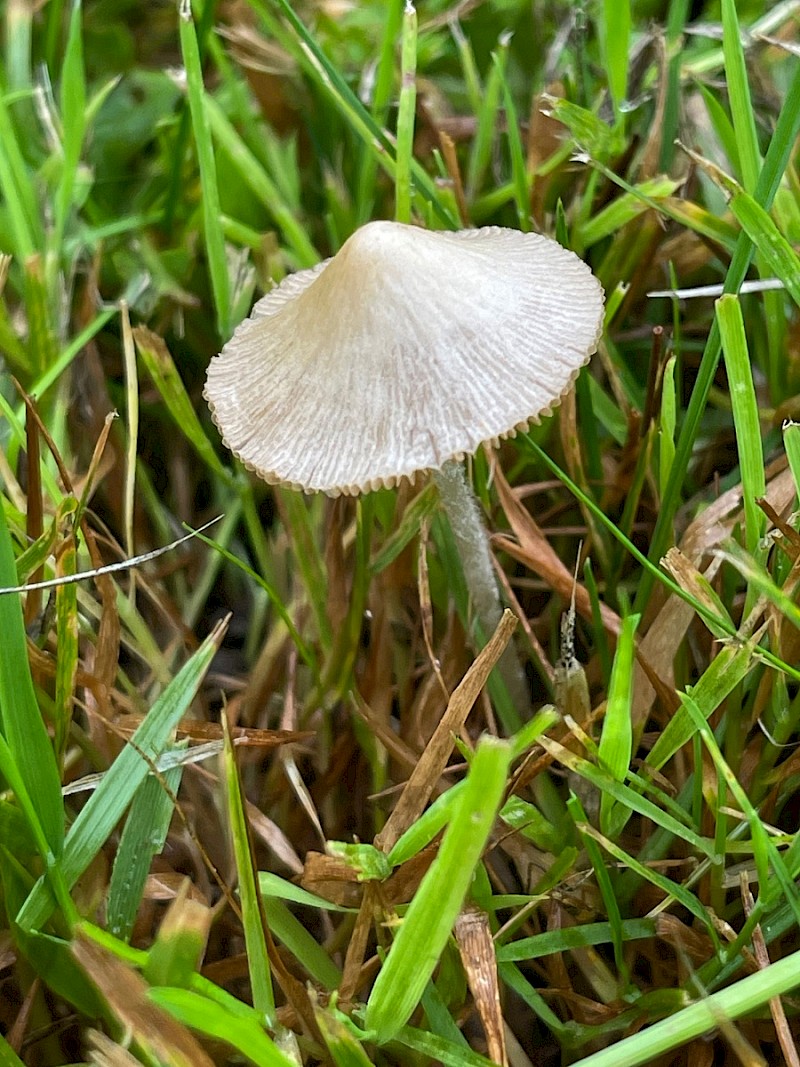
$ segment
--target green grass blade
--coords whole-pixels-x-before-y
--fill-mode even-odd
[[[741,174],[741,166],[739,156],[739,148],[732,122],[724,108],[712,91],[705,85],[699,82],[698,89],[704,101],[708,115],[715,133],[734,173]]]
[[[630,972],[625,959],[625,939],[622,916],[610,873],[597,843],[590,834],[580,832],[580,827],[589,821],[577,796],[573,794],[566,803],[577,829],[594,873],[598,888],[608,917],[615,962],[622,986],[627,986],[630,981]],[[617,1000],[622,990],[608,990]],[[601,796],[601,802],[606,799],[606,793]]]
[[[634,187],[635,192],[626,193],[612,201],[609,205],[594,213],[581,229],[582,243],[584,248],[588,248],[605,238],[612,235],[624,226],[649,210],[648,200],[657,202],[673,195],[679,183],[671,178],[657,177],[645,181]]]
[[[335,1067],[372,1067],[372,1063],[359,1042],[344,1023],[336,1015],[317,1006],[315,1012],[315,1018],[332,1061]]]
[[[418,1053],[424,1058],[423,1062],[440,1063],[448,1067],[498,1067],[495,1063],[469,1048],[465,1048],[462,1042],[457,1043],[435,1034],[404,1025],[396,1037],[396,1041]]]
[[[745,59],[737,13],[735,0],[722,0],[723,47],[726,80],[743,184],[746,190],[751,193],[755,190],[761,165],[761,158],[758,146],[754,112],[750,96]]]
[[[626,100],[629,63],[628,54],[631,31],[631,9],[630,0],[604,0],[602,9],[603,15],[602,37],[605,65],[609,88],[617,120],[619,120]]]
[[[257,1012],[251,1009],[241,1013],[229,1011],[221,1004],[191,990],[172,987],[156,987],[148,990],[147,998],[185,1025],[203,1034],[232,1046],[251,1062],[261,1067],[297,1067],[296,1063],[280,1050],[265,1032]]]
[[[161,755],[181,717],[185,714],[219,646],[224,629],[217,626],[175,677],[155,703],[126,746],[108,770],[72,825],[65,840],[62,864],[64,881],[71,887],[92,861],[128,807],[140,785],[150,772],[152,762]],[[46,883],[40,878],[17,917],[17,923],[24,929],[39,928],[53,911],[54,903]]]
[[[756,645],[754,639],[744,643],[732,643],[725,646],[719,651],[700,679],[692,688],[692,697],[706,719],[723,704],[723,702],[752,669]],[[683,709],[679,709],[673,716],[657,740],[647,759],[647,765],[658,771],[685,744],[695,735],[695,729],[689,716]]]
[[[230,480],[230,476],[218,456],[202,425],[173,359],[163,339],[145,327],[140,326],[133,329],[133,336],[139,354],[151,379],[173,419],[176,429],[185,436],[197,454],[212,471],[226,481]]]
[[[682,694],[682,704],[688,712],[727,789],[736,801],[747,820],[751,833],[751,842],[756,869],[758,874],[759,894],[771,898],[777,888],[772,881],[776,876],[782,891],[781,896],[793,909],[796,921],[800,923],[800,895],[775,845],[771,840],[761,819],[736,775],[725,760],[711,728],[691,696]]]
[[[25,1067],[23,1061],[17,1056],[12,1047],[4,1037],[0,1034],[0,1067]]]
[[[674,516],[681,502],[681,490],[700,427],[700,422],[714,378],[721,350],[719,331],[715,321],[709,334],[678,442],[668,486],[663,498],[651,540],[649,558],[652,562],[661,558],[672,539],[672,527]],[[787,93],[754,192],[755,199],[767,211],[771,206],[800,130],[800,69],[798,67]],[[736,292],[743,281],[752,256],[753,246],[748,235],[742,234],[737,241],[736,249],[726,277],[725,292]],[[645,572],[639,585],[635,602],[635,610],[640,610],[648,601],[653,586],[653,575]]]
[[[34,193],[34,186],[23,155],[5,95],[0,90],[0,143],[2,147],[0,154],[0,188],[8,214],[14,243],[12,250],[17,259],[24,262],[43,247],[43,237],[39,215]]]
[[[800,424],[793,422],[786,425],[783,432],[785,450],[793,476],[796,489],[800,493]]]
[[[73,198],[87,120],[86,93],[81,19],[82,7],[80,0],[73,0],[64,59],[61,72],[60,105],[62,128],[62,170],[56,193],[53,246],[55,261],[51,266],[56,267],[62,253],[62,244],[69,216],[73,209]]]
[[[689,0],[672,0],[668,8],[666,32],[666,42],[669,59],[667,74],[667,91],[663,119],[662,138],[659,162],[659,171],[664,172],[670,171],[675,151],[674,143],[678,132],[682,105],[681,92],[681,64],[683,53],[683,43],[682,38],[689,8]]]
[[[226,717],[223,713],[222,721],[225,742],[224,759],[228,817],[236,866],[250,982],[254,1006],[271,1027],[275,1025],[275,1003],[266,938],[266,917],[256,882],[249,830],[245,813],[241,782]]]
[[[233,126],[216,100],[208,94],[203,93],[203,103],[211,132],[221,147],[226,151],[241,177],[259,199],[279,227],[300,268],[313,267],[321,258],[302,223],[298,218],[276,183]]]
[[[149,775],[141,785],[133,799],[115,856],[109,885],[106,915],[106,926],[111,935],[128,941],[133,928],[152,860],[163,848],[174,809],[173,799],[179,787],[183,768],[178,766],[164,772],[163,781],[154,775]]]
[[[443,838],[437,857],[424,877],[408,909],[369,998],[365,1018],[366,1027],[380,1043],[390,1040],[408,1019],[418,1003],[442,952],[467,893],[475,867],[479,861],[495,819],[503,793],[510,759],[510,746],[494,738],[484,737],[476,750],[459,802]]]
[[[66,748],[70,726],[72,722],[79,655],[78,585],[73,583],[58,586],[56,590],[56,618],[57,650],[54,711],[55,752],[60,767]],[[77,554],[73,535],[69,535],[65,538],[57,560],[57,571],[59,575],[74,575],[77,569]]]
[[[760,555],[759,544],[766,527],[766,517],[755,501],[765,495],[766,486],[761,432],[751,366],[740,301],[735,295],[725,295],[715,303],[729,385],[740,465],[745,516],[746,548],[753,557]]]
[[[224,239],[221,224],[221,211],[216,168],[205,100],[205,93],[199,47],[192,14],[191,0],[181,0],[179,12],[179,26],[181,50],[186,71],[188,99],[200,171],[205,242],[219,333],[221,339],[226,342],[231,333],[231,295]]]
[[[743,979],[724,990],[703,998],[688,1007],[645,1029],[579,1061],[579,1067],[638,1067],[655,1062],[657,1058],[716,1028],[724,1021],[731,1021],[766,1006],[769,1000],[789,992],[800,984],[800,953],[794,953]]]
[[[781,281],[794,302],[800,306],[800,259],[791,244],[780,231],[768,212],[753,198],[737,185],[732,185],[733,194],[729,202],[732,211],[770,269]]]
[[[493,146],[498,126],[498,110],[501,102],[504,72],[511,38],[509,34],[503,33],[498,40],[496,48],[492,55],[492,67],[489,73],[477,118],[478,123],[468,163],[466,185],[470,200],[474,197],[482,182],[490,161]]]
[[[401,80],[396,139],[397,145],[396,154],[395,193],[396,200],[395,215],[396,221],[409,224],[411,220],[412,190],[411,168],[413,153],[416,101],[417,17],[415,8],[411,0],[407,0],[402,22]]]
[[[36,807],[37,818],[53,856],[61,856],[64,839],[64,819],[60,777],[52,745],[40,711],[30,671],[25,628],[19,594],[0,595],[0,633],[2,637],[2,654],[0,658],[0,720],[2,732],[26,790]],[[0,498],[0,587],[12,587],[17,585],[17,575],[11,539],[6,522],[3,502]]]
[[[613,932],[610,923],[606,922],[584,923],[578,926],[554,930],[513,941],[498,947],[497,954],[498,963],[534,960],[571,951],[609,943],[612,941]],[[622,922],[622,933],[626,941],[656,937],[656,921],[652,919],[633,919]]]
[[[525,151],[522,141],[516,107],[510,86],[505,75],[504,63],[495,51],[492,55],[492,62],[497,68],[502,90],[503,106],[506,122],[506,131],[510,154],[512,179],[518,224],[521,231],[528,232],[531,228],[530,214],[531,192],[531,178],[528,172]]]
[[[633,731],[631,716],[635,655],[635,634],[640,618],[637,614],[624,618],[613,665],[606,709],[598,751],[598,762],[618,781],[624,781],[628,773],[632,753]],[[615,838],[621,830],[629,813],[616,808],[614,800],[608,794],[602,793],[600,808],[600,825],[603,833]]]
[[[404,0],[388,0],[371,105],[372,118],[381,129],[386,126],[395,79],[395,52],[396,40],[403,22]],[[366,223],[371,217],[375,197],[378,162],[375,154],[365,143],[361,147],[359,172],[356,184],[355,203],[356,216],[358,225]]]
[[[264,903],[270,931],[275,939],[283,944],[297,962],[308,974],[312,980],[323,988],[332,992],[337,989],[341,982],[341,973],[326,951],[313,937],[307,928],[280,900],[265,898]],[[264,873],[260,872],[259,886]]]
[[[384,131],[354,93],[338,69],[323,52],[314,36],[310,33],[296,13],[290,0],[274,0],[300,43],[304,64],[323,90],[329,94],[351,128],[376,155],[377,160],[393,179],[396,165],[394,147]],[[443,205],[437,191],[435,184],[422,167],[415,163],[412,168],[416,191],[428,202],[434,215],[448,228],[458,229],[458,220]],[[257,10],[262,6],[259,0],[249,0]]]

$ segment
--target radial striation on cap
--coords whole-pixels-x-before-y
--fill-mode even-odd
[[[596,348],[602,327],[604,291],[587,266],[575,255],[546,237],[495,227],[451,233],[428,231],[394,222],[373,222],[357,230],[333,259],[292,275],[261,300],[210,365],[204,394],[226,446],[265,481],[333,495],[357,493],[390,486],[475,451],[482,442],[496,442],[550,413]]]

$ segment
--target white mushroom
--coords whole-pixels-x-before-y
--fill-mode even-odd
[[[332,260],[293,275],[259,301],[209,368],[205,395],[225,444],[264,480],[310,491],[353,494],[387,486],[475,451],[483,441],[495,442],[551,412],[597,346],[604,298],[599,284],[580,258],[545,237],[496,227],[452,233],[428,231],[394,222],[373,222],[356,231]]]
[[[394,222],[372,222],[354,233],[334,258],[289,277],[261,300],[209,367],[205,395],[225,444],[264,480],[310,491],[352,494],[391,486],[422,471],[434,471],[461,552],[477,615],[487,630],[499,620],[500,604],[485,536],[474,501],[454,460],[474,452],[483,441],[495,443],[551,412],[595,350],[602,327],[603,289],[579,257],[546,237],[497,227],[455,232],[433,232]]]

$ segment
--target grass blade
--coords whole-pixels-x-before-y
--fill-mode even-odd
[[[729,384],[741,474],[747,551],[754,557],[760,557],[759,544],[766,527],[766,516],[756,501],[764,496],[766,489],[763,450],[757,403],[740,301],[736,295],[725,295],[716,302],[716,311]]]
[[[266,936],[266,918],[260,893],[257,886],[249,830],[245,814],[240,778],[226,717],[223,713],[224,760],[227,802],[238,881],[249,973],[254,1006],[270,1027],[275,1026],[275,1006]]]
[[[131,802],[135,793],[150,771],[152,762],[163,752],[177,723],[186,712],[219,646],[224,630],[224,626],[217,626],[163,692],[126,746],[109,769],[71,827],[65,841],[62,865],[64,881],[71,887],[96,855]],[[15,920],[24,929],[39,928],[53,911],[54,903],[44,879],[39,879]]]
[[[396,222],[411,223],[412,186],[411,175],[415,121],[416,97],[417,26],[416,10],[411,0],[407,0],[403,20],[401,56],[401,83],[397,125],[397,136],[395,187],[396,203],[395,216]]]
[[[722,0],[723,48],[726,80],[743,184],[746,190],[751,193],[755,190],[761,163],[753,109],[749,89],[746,66],[735,0]]]
[[[637,614],[624,618],[614,661],[598,753],[598,762],[618,781],[623,783],[628,773],[632,753],[633,735],[631,716],[635,653],[634,638],[640,618]],[[602,793],[600,805],[600,825],[603,833],[614,838],[620,833],[630,812],[617,808],[615,801],[608,794]]]
[[[648,559],[655,562],[663,555],[671,540],[673,519],[681,500],[681,490],[699,430],[700,422],[713,381],[721,351],[721,342],[718,328],[715,321],[709,334],[678,442],[669,481],[652,535]],[[771,207],[800,130],[800,67],[795,73],[782,107],[754,192],[754,198],[766,211]],[[737,241],[736,249],[725,280],[725,292],[735,293],[743,281],[752,256],[753,245],[748,235],[742,234]],[[644,573],[639,585],[634,607],[638,611],[648,602],[654,579],[651,573]]]
[[[187,91],[200,171],[205,242],[220,338],[226,342],[231,333],[231,295],[224,240],[221,223],[221,212],[215,160],[205,101],[205,94],[199,48],[192,15],[191,0],[181,0],[179,12],[179,26],[181,49],[187,77]]]
[[[475,867],[479,861],[495,819],[503,793],[510,756],[509,745],[486,736],[478,746],[457,807],[446,831],[436,859],[424,877],[410,905],[371,993],[366,1009],[365,1024],[380,1043],[390,1040],[408,1019],[418,1003],[441,954],[469,887]]]
[[[37,818],[53,856],[61,856],[64,839],[64,816],[61,795],[61,783],[55,756],[39,707],[31,675],[24,622],[19,595],[0,595],[0,633],[2,637],[2,654],[0,658],[0,721],[3,735],[8,744],[9,754],[18,768],[20,777],[36,808]],[[2,500],[0,498],[0,587],[11,587],[17,584],[16,567]]]

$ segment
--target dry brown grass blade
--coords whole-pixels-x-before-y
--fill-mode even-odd
[[[675,655],[694,617],[694,608],[678,597],[671,594],[649,624],[646,635],[638,643],[638,650],[667,686],[671,688]],[[716,549],[730,536],[734,526],[741,518],[742,488],[738,484],[710,503],[686,529],[679,543],[680,552],[696,568],[700,567],[704,556]],[[765,500],[778,513],[783,513],[791,504],[795,490],[793,479],[783,457],[777,463],[771,464],[767,471],[768,485]],[[655,697],[655,690],[642,666],[642,660],[638,659],[635,669],[632,714],[634,726],[641,726],[649,716]],[[705,574],[706,578],[714,576],[712,571]]]
[[[90,1030],[88,1035],[89,1039],[89,1063],[94,1067],[141,1067],[141,1062],[123,1047],[101,1032],[96,1030]]]
[[[532,216],[543,230],[545,229],[551,190],[554,176],[537,175],[537,171],[546,161],[563,147],[563,125],[549,113],[549,109],[545,107],[545,97],[564,98],[564,85],[560,82],[550,82],[543,93],[535,94],[532,98],[528,121],[528,129],[526,142],[527,152],[527,172],[537,177],[531,184],[530,208]]]
[[[87,691],[87,698],[91,701],[97,700],[96,709],[103,718],[111,715],[109,695],[116,677],[121,629],[117,607],[115,586],[109,575],[98,575],[95,580],[101,599],[101,613],[94,650],[94,662],[91,669],[95,682]],[[47,445],[57,467],[65,490],[73,496],[77,495],[71,476],[49,431],[42,421],[34,404],[25,391],[17,384],[26,406],[27,413]],[[93,568],[98,569],[104,565],[94,532],[83,514],[80,520],[80,525],[90,556]],[[106,419],[94,450],[90,470],[94,471],[107,442],[112,417]],[[93,738],[102,747],[102,738]]]
[[[392,813],[375,841],[376,847],[389,851],[405,830],[419,817],[432,794],[452,752],[454,737],[459,734],[492,669],[501,657],[517,625],[517,618],[509,611],[505,611],[495,632],[487,644],[481,651],[450,699],[444,715],[433,734],[428,745],[416,765]]]
[[[358,872],[339,858],[314,851],[306,853],[303,872],[300,881],[302,887],[330,902],[345,907],[360,907],[363,893],[363,883],[359,881]]]
[[[438,128],[437,132],[443,159],[452,183],[453,191],[461,222],[464,227],[469,227],[469,213],[457,154],[454,141],[445,130]]]
[[[784,540],[778,542],[785,553],[794,561],[800,557],[800,534],[790,526],[788,522],[780,515],[766,498],[761,497],[756,499],[756,503],[764,512],[770,525],[780,532]]]
[[[655,53],[656,64],[658,68],[656,83],[657,88],[652,116],[650,120],[648,137],[641,154],[639,165],[639,180],[643,181],[658,175],[658,167],[664,132],[663,123],[669,84],[667,51],[663,33],[653,33],[652,48]]]
[[[213,1061],[188,1029],[147,999],[148,985],[140,975],[78,930],[72,945],[73,955],[95,985],[121,1026],[158,1059],[176,1067],[214,1067]]]
[[[479,1015],[486,1037],[489,1058],[496,1064],[506,1067],[508,1062],[505,1040],[505,1029],[500,997],[495,949],[487,915],[478,909],[470,907],[461,912],[456,921],[453,932],[459,951],[469,987]]]
[[[584,487],[588,484],[581,446],[581,437],[578,425],[577,403],[575,390],[570,390],[562,400],[558,421],[561,441],[568,473],[577,486]],[[608,563],[602,538],[597,536],[595,516],[582,500],[578,502],[588,533],[588,544],[584,547],[583,552],[591,551],[597,556],[601,570],[606,571]]]
[[[417,764],[418,758],[418,752],[395,734],[390,723],[384,721],[372,711],[357,691],[353,690],[351,697],[357,711],[368,727],[370,731],[386,750],[390,757],[410,772]]]
[[[339,988],[338,997],[339,1005],[345,1008],[353,999],[360,987],[362,978],[362,970],[374,917],[378,908],[377,887],[374,882],[366,884],[354,927],[348,943],[342,978]]]
[[[797,1050],[780,996],[769,999],[769,1006],[778,1039],[787,1067],[800,1067],[800,1057]],[[768,969],[771,962],[761,926],[757,924],[753,930],[752,941],[755,956],[760,970]],[[747,872],[742,871],[740,877],[740,888],[745,914],[748,918],[756,904],[749,885]]]
[[[503,535],[494,535],[492,539],[494,546],[510,555],[538,575],[568,603],[571,599],[575,577],[554,551],[533,518],[511,489],[499,465],[495,469],[494,480],[497,487],[501,505],[517,541]],[[579,584],[575,588],[576,609],[582,617],[592,620],[592,607],[589,594],[585,587]],[[621,628],[621,621],[618,615],[605,605],[600,604],[600,613],[606,632],[617,637]]]
[[[718,601],[711,595],[710,588],[711,584],[719,568],[721,561],[717,560],[712,561],[703,575],[689,558],[677,547],[671,547],[661,561],[662,567],[667,570],[677,584],[692,595],[710,613],[717,614],[719,610]]]

